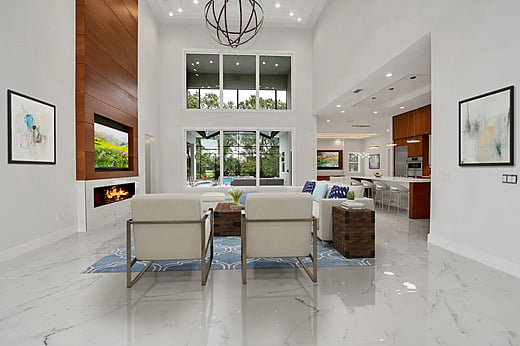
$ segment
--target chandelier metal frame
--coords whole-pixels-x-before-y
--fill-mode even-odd
[[[207,27],[213,39],[218,43],[225,46],[235,48],[252,40],[258,33],[262,27],[264,18],[264,12],[259,0],[244,0],[244,3],[249,4],[250,9],[250,13],[245,13],[244,5],[241,0],[225,0],[221,8],[215,8],[215,0],[209,0],[206,4],[204,10],[204,15]],[[228,6],[230,1],[238,2],[239,15],[238,18],[232,18],[237,20],[238,25],[231,23],[230,17],[228,19],[229,11]]]

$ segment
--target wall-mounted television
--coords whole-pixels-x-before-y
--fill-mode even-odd
[[[343,170],[343,150],[325,150],[323,151],[317,151],[317,169],[328,169]]]
[[[129,170],[129,150],[128,145],[129,141],[128,128],[125,126],[109,119],[96,114],[95,116],[94,133],[95,171]]]

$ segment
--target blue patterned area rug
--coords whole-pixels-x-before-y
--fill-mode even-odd
[[[240,237],[232,236],[226,237],[214,237],[214,257],[211,269],[216,270],[220,270],[241,269],[241,263],[240,256],[241,244]],[[372,266],[374,261],[364,258],[347,259],[333,248],[330,244],[318,240],[318,267]],[[126,245],[123,244],[106,256],[87,268],[84,273],[105,273],[126,272]],[[256,258],[247,260],[247,269],[274,268],[295,268],[301,266],[296,258]],[[169,261],[157,261],[147,270],[157,272],[183,270],[200,270],[200,260],[171,260]],[[145,261],[139,261],[133,266],[132,271],[137,272],[143,269],[147,262]],[[308,257],[303,260],[309,266],[313,265]]]

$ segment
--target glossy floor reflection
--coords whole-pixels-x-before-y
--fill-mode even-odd
[[[200,272],[184,272],[148,273],[131,289],[125,288],[125,274],[79,274],[89,265],[108,253],[124,241],[123,226],[109,230],[74,235],[64,240],[4,263],[0,270],[0,341],[4,345],[324,345],[520,345],[520,280],[468,259],[427,244],[428,221],[422,220],[409,220],[406,216],[378,211],[376,219],[376,266],[370,267],[319,268],[319,283],[313,284],[301,270],[287,269],[248,270],[248,285],[242,285],[239,271],[211,271],[207,287],[199,285]]]

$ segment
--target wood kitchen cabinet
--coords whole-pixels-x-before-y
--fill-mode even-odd
[[[407,139],[418,136],[427,135],[431,134],[431,106],[429,105],[415,110],[398,115],[393,117],[393,140],[408,138]]]
[[[393,139],[400,139],[409,137],[408,135],[409,117],[409,113],[405,113],[398,116],[394,116],[393,119]]]

